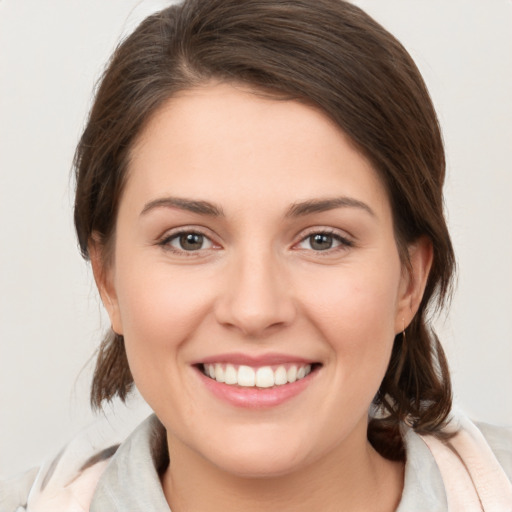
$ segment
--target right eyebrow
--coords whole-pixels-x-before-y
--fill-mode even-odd
[[[292,217],[303,216],[315,213],[322,212],[339,208],[355,208],[360,209],[375,217],[376,215],[374,211],[365,203],[357,199],[345,196],[338,197],[323,199],[313,199],[298,203],[294,203],[289,209],[285,217]]]
[[[175,208],[188,211],[199,214],[204,215],[217,217],[225,215],[221,207],[209,202],[200,200],[193,200],[184,198],[170,197],[162,197],[164,198],[159,198],[146,203],[140,214],[141,216],[157,208]]]

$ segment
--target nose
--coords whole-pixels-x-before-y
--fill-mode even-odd
[[[216,318],[219,323],[230,328],[239,330],[243,335],[251,337],[262,337],[292,323],[296,315],[296,307],[294,302],[292,288],[279,261],[269,254],[254,253],[230,262],[229,276],[223,283],[216,305]]]

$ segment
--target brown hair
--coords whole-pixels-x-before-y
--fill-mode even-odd
[[[130,149],[135,139],[158,108],[177,91],[212,80],[245,83],[256,89],[314,104],[335,121],[372,163],[386,186],[394,217],[395,236],[403,263],[407,266],[407,245],[425,235],[432,242],[434,257],[424,296],[416,316],[404,333],[396,336],[388,369],[374,403],[382,412],[370,423],[369,438],[381,453],[391,458],[402,458],[397,427],[405,420],[421,433],[438,432],[451,409],[451,388],[446,359],[437,338],[428,325],[427,308],[442,307],[449,292],[454,266],[454,255],[443,213],[442,187],[445,174],[444,150],[436,114],[421,75],[408,53],[394,37],[360,9],[343,0],[186,0],[149,17],[117,48],[102,78],[90,116],[75,155],[76,181],[75,223],[82,254],[88,258],[88,245],[93,234],[108,254],[113,242],[117,211],[126,175]],[[91,392],[91,404],[96,407],[118,395],[124,400],[133,385],[122,337],[110,332],[100,347]]]

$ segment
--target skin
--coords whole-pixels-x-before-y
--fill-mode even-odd
[[[172,511],[269,510],[396,510],[403,484],[403,465],[388,461],[373,450],[366,437],[368,409],[386,371],[395,334],[409,324],[419,305],[432,259],[431,245],[423,239],[410,247],[411,274],[403,269],[394,237],[392,214],[387,194],[375,170],[338,127],[319,110],[295,101],[276,101],[243,87],[227,84],[209,84],[176,94],[154,115],[132,148],[128,179],[119,208],[113,257],[106,265],[99,245],[90,241],[94,273],[114,330],[124,335],[128,359],[136,385],[167,429],[171,463],[161,482]],[[207,357],[234,352],[257,356],[278,352],[320,363],[304,391],[276,407],[253,409],[238,407],[212,396],[194,364]],[[168,203],[168,197],[213,203],[223,215],[200,214]],[[344,197],[343,205],[294,216],[293,207],[298,203]],[[200,249],[185,251],[176,232],[201,232],[205,238]],[[312,233],[326,233],[333,246],[323,251],[312,245]]]

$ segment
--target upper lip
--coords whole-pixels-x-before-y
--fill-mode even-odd
[[[225,353],[206,357],[192,363],[193,365],[206,364],[223,363],[237,365],[244,365],[253,367],[257,367],[284,364],[312,364],[318,361],[294,355],[279,353],[270,353],[257,355],[253,355],[240,353]]]

